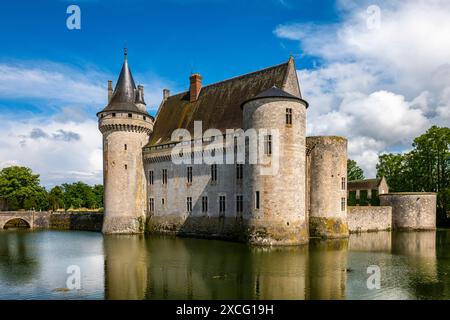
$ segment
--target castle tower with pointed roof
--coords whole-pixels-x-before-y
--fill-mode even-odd
[[[128,62],[126,49],[125,51],[124,62],[113,93],[109,93],[107,106],[98,114],[99,128],[103,136],[104,203],[104,220],[102,232],[107,234],[116,233],[124,233],[129,234],[140,233],[144,232],[146,205],[146,182],[142,157],[142,148],[148,143],[153,127],[153,117],[148,114],[145,108],[143,86],[136,87]]]

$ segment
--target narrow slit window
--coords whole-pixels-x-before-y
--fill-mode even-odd
[[[241,195],[237,195],[236,198],[236,211],[238,215],[241,215],[243,211],[243,196]]]
[[[154,184],[154,171],[152,170],[150,171],[149,172],[149,184],[152,185]]]
[[[192,211],[192,197],[187,197],[187,201],[186,205],[187,209],[187,212],[191,213]]]
[[[154,207],[155,209],[154,204],[154,198],[150,198],[149,201],[149,209],[150,213],[154,213]]]
[[[242,181],[243,177],[243,164],[237,164],[236,167],[236,177],[237,181]]]
[[[343,197],[341,199],[341,211],[345,211],[346,209],[346,199],[347,198]]]
[[[292,125],[292,108],[286,108],[286,125]]]
[[[124,144],[124,149],[126,152],[127,148],[127,144]]]
[[[167,169],[163,169],[162,172],[162,184],[165,185],[167,184],[168,177],[167,176]]]
[[[208,211],[208,198],[207,196],[203,196],[202,199],[202,213],[207,213]]]
[[[216,182],[217,180],[217,164],[213,164],[212,166],[211,164],[211,180],[212,182]]]
[[[256,209],[260,209],[260,193],[261,192],[257,191],[255,193],[255,207]]]
[[[219,196],[219,214],[220,216],[224,216],[225,215],[226,207],[226,200],[225,196]]]
[[[192,167],[187,167],[187,183],[190,184],[192,183]]]

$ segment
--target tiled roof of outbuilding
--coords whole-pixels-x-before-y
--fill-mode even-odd
[[[372,190],[377,189],[381,182],[382,178],[374,178],[376,179],[371,179],[359,180],[349,181],[347,185],[347,189],[350,191],[361,190]]]

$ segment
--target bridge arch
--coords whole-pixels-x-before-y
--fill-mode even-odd
[[[31,227],[31,226],[30,222],[23,218],[19,217],[12,217],[12,218],[6,221],[3,225],[2,229],[17,228],[23,228],[30,229]]]

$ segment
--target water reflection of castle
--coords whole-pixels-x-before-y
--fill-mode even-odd
[[[376,263],[378,258],[382,269],[386,263],[385,259],[403,259],[407,266],[396,276],[407,277],[411,280],[407,285],[412,287],[418,278],[433,282],[437,277],[436,250],[436,231],[416,233],[369,233],[358,235],[352,235],[350,239],[313,242],[308,246],[276,249],[250,247],[237,243],[161,237],[153,237],[149,239],[143,236],[108,236],[104,238],[105,258],[105,282],[107,299],[332,299],[359,298],[358,290],[362,290],[367,277],[366,268],[369,264]],[[358,265],[353,262],[355,255],[366,252],[372,257],[371,261],[364,260]],[[393,276],[394,269],[389,269],[384,276],[388,278]],[[357,282],[362,288],[350,288]]]

